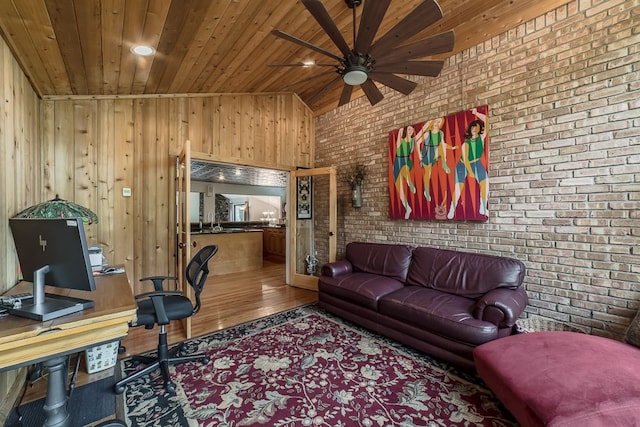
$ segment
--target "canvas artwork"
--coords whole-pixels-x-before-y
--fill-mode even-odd
[[[309,175],[304,177],[299,177],[297,181],[297,219],[312,219],[312,179]]]
[[[435,117],[418,124],[397,128],[389,133],[389,214],[391,219],[488,220],[489,162],[489,151],[488,104],[465,111],[442,117]]]

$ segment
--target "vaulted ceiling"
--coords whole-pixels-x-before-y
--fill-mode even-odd
[[[201,93],[251,93],[294,92],[317,114],[338,106],[342,84],[323,90],[337,75],[319,67],[270,67],[269,64],[286,64],[307,62],[326,63],[332,58],[271,35],[273,29],[281,30],[341,56],[340,52],[299,0],[0,0],[0,31],[37,92],[40,96],[174,94]],[[439,0],[444,17],[411,39],[419,39],[453,29],[456,37],[453,53],[440,55],[440,59],[480,43],[569,2],[564,0]],[[352,12],[342,0],[323,0],[324,5],[346,40],[353,40]],[[392,0],[376,37],[382,35],[418,6],[424,0]],[[134,44],[149,44],[158,51],[153,57],[136,57],[129,51]],[[363,8],[359,6],[356,11],[359,18]],[[353,97],[363,94],[357,89]],[[305,82],[300,81],[318,76]]]

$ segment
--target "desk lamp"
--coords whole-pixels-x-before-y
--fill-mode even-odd
[[[55,198],[46,202],[40,203],[27,208],[14,216],[17,218],[81,218],[84,224],[98,223],[98,217],[93,211],[80,205],[62,199],[56,194]]]

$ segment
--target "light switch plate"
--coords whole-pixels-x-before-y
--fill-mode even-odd
[[[131,197],[132,194],[131,189],[132,188],[126,188],[126,187],[122,189],[122,193],[123,197]]]

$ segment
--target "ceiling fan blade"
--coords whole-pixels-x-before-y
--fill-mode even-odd
[[[367,79],[361,86],[371,105],[374,105],[381,101],[384,97],[373,81],[372,79]]]
[[[320,0],[301,0],[303,4],[327,34],[342,53],[344,56],[348,56],[351,52],[351,50],[347,43],[323,4]]]
[[[378,40],[371,48],[369,53],[374,57],[380,56],[398,46],[408,39],[442,18],[443,14],[441,8],[435,0],[426,0],[417,7]]]
[[[452,30],[406,45],[395,48],[386,54],[376,58],[376,63],[381,65],[397,63],[427,56],[450,52],[453,50],[455,40],[454,31]]]
[[[391,0],[378,0],[374,1],[367,1],[364,3],[364,7],[356,40],[355,49],[356,52],[367,53],[389,6]]]
[[[310,68],[318,66],[319,67],[338,67],[336,66],[338,65],[334,64],[316,63],[310,64],[299,63],[295,64],[267,64],[268,67],[297,67]]]
[[[388,74],[372,72],[369,74],[369,78],[381,83],[405,95],[409,94],[417,87],[417,83],[396,75],[392,74]]]
[[[337,76],[336,78],[332,80],[319,91],[308,100],[308,105],[312,106],[317,101],[327,94],[333,86],[343,78],[341,76]]]
[[[272,30],[271,33],[278,37],[297,44],[315,51],[330,57],[338,61],[342,61],[344,59],[318,46],[312,44],[289,34],[285,32],[278,30]]]
[[[442,60],[425,60],[423,61],[411,61],[393,64],[383,65],[375,67],[375,72],[380,73],[406,74],[411,75],[417,75],[434,77],[438,75],[443,67],[444,61]]]
[[[290,84],[283,87],[282,90],[287,90],[291,88],[300,84],[306,83],[313,80],[327,76],[329,74],[333,74],[336,72],[334,71],[326,71],[315,75],[298,81]]]
[[[338,107],[342,106],[346,104],[350,101],[352,92],[353,90],[353,86],[346,84],[345,83],[339,102]]]

